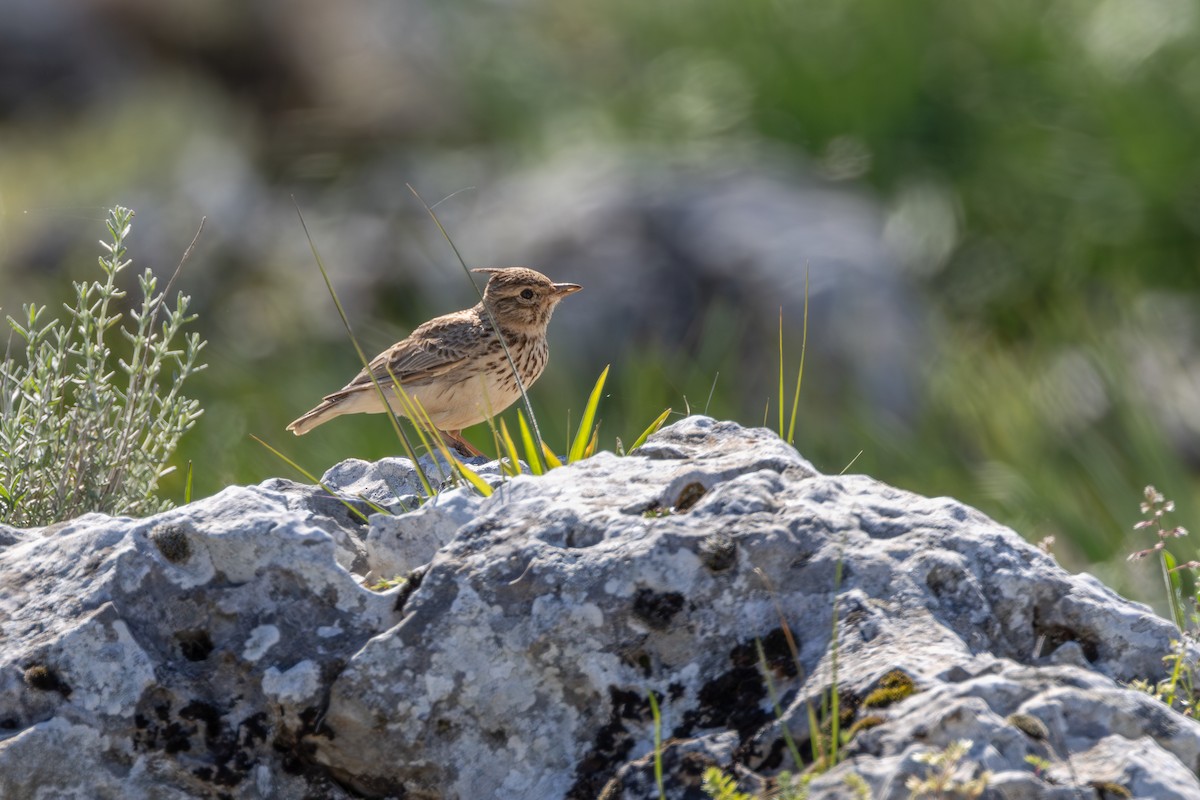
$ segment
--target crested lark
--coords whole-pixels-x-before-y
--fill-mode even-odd
[[[391,379],[393,375],[411,400],[418,401],[438,431],[462,453],[479,456],[479,452],[461,437],[461,431],[503,411],[520,397],[518,385],[487,311],[492,313],[526,389],[539,378],[548,360],[547,327],[555,307],[562,298],[581,289],[580,285],[554,282],[532,269],[517,267],[473,269],[490,275],[480,305],[435,318],[417,327],[410,336],[379,354],[351,382],[286,427],[298,436],[342,414],[384,412],[384,406],[370,376],[376,377],[394,412],[406,416]]]

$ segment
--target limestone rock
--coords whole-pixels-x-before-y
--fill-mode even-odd
[[[62,797],[132,798],[239,797],[299,797],[316,789],[332,799],[348,796],[337,784],[311,770],[302,737],[319,722],[329,683],[360,644],[397,622],[393,599],[364,590],[338,562],[334,539],[313,516],[290,511],[283,494],[256,488],[230,488],[211,498],[144,520],[89,515],[50,528],[28,531],[0,551],[0,794],[5,798]]]
[[[749,790],[769,791],[782,770],[803,771],[813,756],[810,707],[827,735],[832,720],[818,711],[837,690],[840,731],[850,732],[837,764],[811,780],[810,798],[908,798],[908,782],[929,776],[931,758],[962,740],[958,779],[987,776],[987,798],[1072,798],[1104,789],[1147,798],[1200,798],[1200,724],[1124,683],[1163,677],[1174,626],[1085,576],[1070,575],[1014,533],[952,499],[919,497],[862,476],[825,476],[766,430],[695,417],[670,425],[628,458],[605,453],[541,476],[502,480],[495,464],[481,469],[497,489],[488,499],[459,486],[398,516],[357,517],[324,490],[277,481],[236,489],[145,520],[88,516],[40,530],[2,531],[0,565],[0,797],[384,797],[458,800],[656,798],[649,691],[659,698],[668,799],[701,798],[704,769],[719,766]],[[322,481],[352,503],[410,506],[416,493],[407,461],[339,464]],[[384,593],[362,588],[366,576],[408,579]]]

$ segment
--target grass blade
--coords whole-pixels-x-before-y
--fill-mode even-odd
[[[522,398],[523,404],[528,415],[533,437],[539,444],[543,441],[525,387],[508,346],[490,309],[485,304],[483,307],[488,319],[500,342]],[[471,274],[470,270],[457,247],[432,208],[424,200],[411,184],[406,184],[410,191],[427,211],[436,227],[451,248],[480,299],[482,305],[483,295]],[[540,464],[544,470],[545,464]]]
[[[470,484],[485,497],[490,497],[494,490],[478,474],[459,459],[438,432],[419,400],[407,394],[389,371],[389,375],[395,383],[396,391],[404,406],[406,416],[415,422],[415,428],[424,446],[432,452],[434,447],[430,445],[431,440],[447,464],[451,465],[456,474]],[[425,438],[428,431],[429,438]]]
[[[343,306],[329,277],[328,272],[311,236],[298,204],[294,204],[311,250],[332,299],[354,348],[369,375],[381,401],[388,412],[386,416],[390,419],[394,430],[404,449],[406,455],[412,462],[426,496],[432,496],[434,491],[418,461],[415,453],[395,414],[379,381],[370,369],[370,364],[352,330]]]
[[[784,435],[784,369],[783,346],[783,321],[782,306],[779,310],[778,341],[778,427],[777,429],[781,439]]]
[[[537,458],[536,447],[531,432],[522,412],[519,408],[517,412],[519,431],[528,464],[533,474],[538,475],[544,474],[542,463],[543,459]],[[547,467],[561,466],[561,463],[550,464],[550,457],[546,455],[545,460]],[[558,463],[557,458],[553,460]]]
[[[763,583],[771,598],[796,671],[802,682],[805,671],[799,655],[799,650],[775,588],[766,573],[757,567],[753,570]],[[819,762],[822,745],[820,728],[816,712],[811,702],[806,702],[810,734],[810,746],[814,763]],[[787,738],[789,748],[797,766],[801,765],[798,749],[790,738]],[[766,665],[761,643],[756,640],[764,672],[766,675]],[[777,710],[777,719],[783,719]],[[790,737],[790,731],[786,731],[785,736]]]
[[[562,462],[553,451],[548,444],[542,441],[543,453],[547,463],[548,468],[552,469],[562,467],[563,463]]]
[[[490,497],[493,493],[493,489],[481,476],[468,466],[453,456],[450,457],[456,471],[484,497]]]
[[[665,791],[663,775],[662,748],[662,720],[660,711],[654,691],[650,689],[648,696],[654,723],[654,771],[658,793],[660,800],[665,800]]]
[[[255,435],[251,434],[249,436],[295,470],[311,483],[318,485],[326,492],[340,501],[352,513],[361,519],[364,523],[368,521],[367,516],[322,482],[314,475],[306,470],[297,463]],[[379,512],[387,513],[386,509],[376,507]]]
[[[843,569],[843,559],[840,552],[835,567],[832,618],[831,656],[830,663],[831,673],[830,714],[831,730],[829,746],[829,759],[828,763],[830,770],[839,763],[840,727],[839,660],[839,650],[840,646],[839,635],[838,592],[841,588]]]
[[[764,677],[768,690],[769,698],[773,706],[776,719],[780,724],[781,732],[788,750],[792,757],[798,770],[803,764],[798,748],[784,719],[784,714],[774,687],[761,639],[756,637],[755,641],[759,662],[760,669]]]
[[[709,415],[709,410],[715,391],[716,386],[719,378],[719,371],[715,372],[713,381],[710,387],[710,390],[702,413],[705,415]]]
[[[500,432],[499,433],[504,450],[507,456],[507,462],[501,459],[501,467],[503,471],[512,476],[521,474],[519,454],[515,443],[510,433],[504,420],[500,419]]]
[[[1168,550],[1164,549],[1160,551],[1163,576],[1167,590],[1172,614],[1172,618],[1181,634],[1186,631],[1185,620],[1182,598],[1182,580],[1180,575],[1177,571],[1177,561]]]
[[[584,456],[592,430],[593,423],[606,379],[611,365],[606,365],[593,388],[584,410],[577,433],[571,445],[568,455],[568,463],[581,460]]]
[[[802,334],[801,357],[793,400],[790,422],[786,439],[788,444],[794,444],[794,435],[798,412],[798,405],[804,368],[807,342],[808,306],[809,296],[809,270],[806,264]],[[782,367],[781,369],[781,404],[782,402]]]
[[[632,453],[645,442],[648,438],[659,430],[672,412],[672,408],[667,408],[644,430],[631,447],[628,452]]]
[[[187,464],[187,468],[185,480],[184,495],[184,505],[190,504],[192,499],[193,481],[193,463],[190,459]]]
[[[816,709],[810,701],[806,704],[810,735],[810,747],[812,755],[812,762],[815,764],[820,763],[822,758],[823,744],[818,715]]]
[[[412,397],[403,387],[389,366],[387,372],[391,387],[402,407],[404,416],[413,424],[414,430],[422,447],[428,453],[441,452],[446,454],[446,448],[442,439],[441,435],[433,425],[427,413],[416,398]],[[440,480],[444,483],[447,477],[440,463],[434,458],[434,462],[438,469]],[[450,463],[449,458],[445,458],[446,464]],[[432,443],[437,441],[437,447]]]

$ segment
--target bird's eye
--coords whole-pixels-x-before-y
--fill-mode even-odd
[[[520,295],[523,299],[530,300],[534,298],[534,292],[530,289],[527,288],[520,293]]]

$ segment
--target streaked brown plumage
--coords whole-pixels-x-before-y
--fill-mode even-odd
[[[441,316],[419,326],[410,336],[381,353],[344,388],[325,397],[321,403],[286,427],[299,436],[341,414],[380,413],[385,410],[370,375],[378,380],[395,412],[404,415],[402,404],[391,383],[394,375],[410,398],[416,399],[439,431],[462,453],[479,454],[461,435],[461,431],[503,411],[521,396],[517,383],[485,308],[491,312],[527,389],[543,372],[548,359],[547,328],[555,306],[564,297],[581,289],[577,284],[555,283],[532,269],[515,267],[472,270],[490,275],[482,302],[469,309]]]

